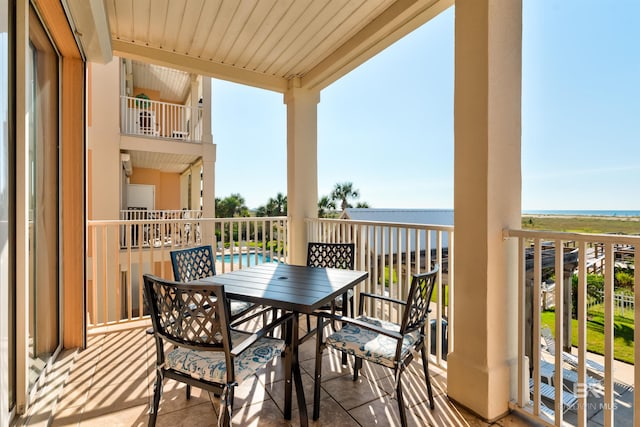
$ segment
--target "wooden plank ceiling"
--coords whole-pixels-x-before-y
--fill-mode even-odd
[[[454,0],[105,0],[110,27],[114,54],[137,60],[281,92],[286,91],[292,80],[302,87],[322,89],[451,5]]]

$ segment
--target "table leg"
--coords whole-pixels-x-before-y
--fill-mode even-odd
[[[291,420],[292,374],[292,366],[294,350],[292,344],[293,330],[294,326],[293,318],[296,316],[292,316],[292,318],[287,321],[285,331],[285,341],[286,345],[285,354],[285,386],[284,409],[284,419]]]
[[[299,315],[297,312],[293,317],[292,346],[293,350],[292,354],[293,360],[292,366],[293,374],[293,378],[295,383],[297,400],[299,408],[300,424],[301,427],[308,427],[308,417],[305,398],[300,369],[298,355],[299,333]]]
[[[316,348],[315,372],[314,383],[314,396],[313,413],[312,417],[316,421],[319,417],[320,397],[321,387],[322,352],[322,348],[324,319],[320,313],[317,318]]]

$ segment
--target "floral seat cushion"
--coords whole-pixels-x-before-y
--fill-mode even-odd
[[[166,358],[166,367],[179,371],[195,378],[223,384],[227,381],[226,372],[225,353],[221,351],[201,351],[178,347],[167,353]],[[235,379],[239,382],[254,374],[260,368],[281,354],[285,347],[284,341],[279,339],[264,337],[257,341],[234,359],[235,373]],[[249,335],[236,331],[231,331],[231,342],[239,343]]]
[[[392,338],[361,327],[357,325],[346,323],[343,328],[327,337],[326,344],[339,350],[345,351],[350,354],[394,369],[394,363],[397,345],[397,340]],[[358,320],[389,330],[397,332],[400,330],[400,325],[390,322],[364,316],[358,316]],[[415,331],[404,336],[402,344],[401,358],[410,350],[419,338],[419,331]]]
[[[253,306],[254,304],[249,302],[234,300],[229,300],[230,308],[230,313],[232,317],[244,312],[246,310]]]

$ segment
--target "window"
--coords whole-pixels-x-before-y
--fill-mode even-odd
[[[28,296],[29,323],[28,327],[29,387],[32,387],[49,360],[59,346],[59,260],[59,141],[58,56],[35,11],[31,10],[29,23],[30,51],[27,63],[29,156],[28,160],[29,222],[29,287]]]
[[[14,141],[12,134],[12,103],[13,95],[9,88],[14,86],[9,84],[13,59],[10,47],[12,43],[12,34],[9,16],[13,16],[8,0],[0,0],[0,393],[3,397],[0,401],[0,425],[8,424],[8,414],[15,404],[15,297],[15,282],[13,278],[13,263],[14,255],[12,210],[14,197],[12,170],[14,165],[12,161],[14,148],[10,141]],[[8,399],[3,398],[8,395]]]

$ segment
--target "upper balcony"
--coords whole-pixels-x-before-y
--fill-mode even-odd
[[[132,136],[155,140],[171,140],[197,143],[210,142],[210,112],[206,112],[210,97],[210,89],[208,78],[184,71],[129,59],[121,58],[119,73],[119,91],[120,133],[124,136]]]
[[[187,105],[149,100],[140,95],[133,97],[121,95],[120,100],[120,128],[122,134],[138,136],[149,138],[161,138],[198,143],[202,143],[203,129],[203,110],[201,105],[195,107]]]

